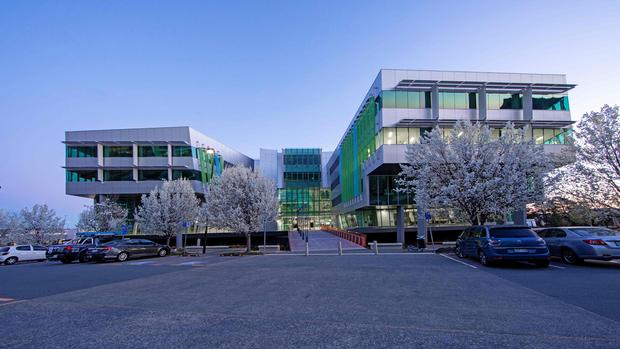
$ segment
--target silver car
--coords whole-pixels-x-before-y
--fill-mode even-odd
[[[598,227],[586,226],[584,227],[560,227],[536,229],[536,233],[545,240],[552,256],[559,256],[565,264],[580,264],[585,259],[607,260],[620,259],[620,232],[603,227]]]

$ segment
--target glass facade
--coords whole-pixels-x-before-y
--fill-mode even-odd
[[[198,158],[196,148],[189,146],[174,146],[173,144],[172,149],[172,156],[175,157],[189,157]]]
[[[560,145],[573,143],[573,130],[569,128],[560,129],[562,128],[555,129],[549,128],[533,128],[532,131],[532,137],[536,144],[560,144]]]
[[[66,146],[66,158],[97,158],[97,146]]]
[[[197,180],[201,180],[201,172],[196,170],[180,169],[173,169],[172,174],[172,179],[174,180],[178,179]]]
[[[403,193],[399,193],[395,191],[397,187],[396,181],[397,177],[396,175],[368,175],[369,183],[369,201],[370,205],[397,205],[414,204],[414,197],[415,196]]]
[[[514,109],[523,109],[522,95],[518,94],[511,94],[491,93],[487,93],[487,110]]]
[[[420,109],[431,108],[431,91],[394,91],[386,90],[381,93],[378,105],[379,109],[386,108]]]
[[[138,156],[141,157],[168,157],[168,146],[166,145],[158,145],[154,146],[139,146],[138,149]]]
[[[130,168],[129,170],[104,170],[104,181],[132,181],[133,179],[133,172]]]
[[[532,102],[532,106],[534,110],[547,110],[566,111],[570,111],[567,95],[533,95]]]
[[[103,147],[104,157],[133,157],[133,147],[131,146],[105,146]]]
[[[66,170],[66,182],[97,182],[97,170]]]
[[[438,92],[439,100],[439,109],[476,109],[477,105],[477,97],[476,93],[452,92]]]
[[[168,170],[166,169],[150,169],[148,170],[139,170],[138,173],[138,180],[141,181],[155,180],[158,181],[164,180],[168,180]]]
[[[321,187],[321,149],[315,148],[288,148],[283,150],[283,161],[284,165],[283,178],[284,188],[278,189],[279,211],[278,219],[279,229],[293,230],[299,222],[304,221],[305,227],[318,227],[325,224],[331,224],[331,189]]]

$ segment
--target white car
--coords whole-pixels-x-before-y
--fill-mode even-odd
[[[0,264],[3,263],[7,265],[12,265],[19,261],[46,261],[46,253],[47,249],[43,246],[35,245],[18,245],[16,246],[10,246],[0,247]]]

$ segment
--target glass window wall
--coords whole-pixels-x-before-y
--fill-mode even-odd
[[[131,170],[104,170],[104,181],[132,181],[133,179],[133,170],[129,169]]]
[[[158,145],[154,146],[139,146],[138,149],[138,156],[141,157],[168,157],[168,146],[166,145]]]
[[[159,181],[164,180],[168,180],[168,170],[166,169],[151,169],[147,170],[139,170],[138,173],[138,179],[141,181],[145,181],[154,180]]]
[[[97,146],[66,146],[66,158],[92,158],[97,157]]]
[[[97,170],[81,170],[77,171],[73,170],[67,170],[66,173],[66,178],[67,182],[96,182],[97,180]]]
[[[197,156],[196,149],[190,146],[172,146],[172,156],[175,157],[192,157],[197,158]]]
[[[569,111],[568,95],[533,95],[532,102],[532,106],[534,110],[546,110],[565,111]]]
[[[133,147],[131,146],[105,146],[103,147],[104,157],[133,157]]]

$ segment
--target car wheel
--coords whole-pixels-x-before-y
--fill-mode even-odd
[[[534,263],[536,267],[543,268],[547,268],[549,265],[551,263],[547,260],[543,261],[535,261]]]
[[[166,249],[163,248],[158,251],[158,255],[159,257],[163,257],[167,256],[168,252]]]
[[[122,252],[117,255],[117,259],[119,262],[123,262],[127,260],[128,258],[128,254],[126,252]]]
[[[463,258],[465,257],[462,251],[460,246],[458,244],[455,248],[455,253],[459,258]]]
[[[574,251],[568,248],[564,248],[561,252],[561,258],[564,263],[572,265],[581,264],[584,260],[579,258],[578,257]]]
[[[87,254],[84,253],[80,254],[78,259],[80,263],[85,263],[86,261],[86,255]]]
[[[3,262],[7,265],[11,265],[15,264],[18,260],[18,258],[16,257],[10,257]]]
[[[487,267],[490,266],[490,262],[489,262],[485,253],[481,250],[478,255],[479,257],[480,262],[482,265]]]

